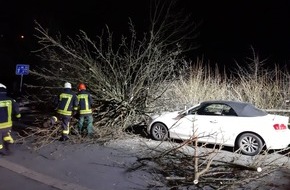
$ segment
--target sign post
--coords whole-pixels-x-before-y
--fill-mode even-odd
[[[23,79],[23,75],[28,75],[29,73],[29,65],[25,64],[17,64],[16,67],[16,75],[21,75],[20,88],[20,94],[22,90]]]

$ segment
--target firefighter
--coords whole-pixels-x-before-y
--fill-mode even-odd
[[[10,143],[11,145],[14,141],[11,135],[10,135],[12,127],[13,122],[12,121],[13,117],[20,119],[21,115],[19,111],[19,106],[17,102],[13,99],[7,96],[7,93],[6,86],[0,83],[0,150],[1,154],[6,155],[10,153],[9,146]]]
[[[86,92],[86,88],[85,84],[81,83],[78,86],[78,92],[77,96],[79,104],[78,107],[79,118],[78,125],[78,129],[80,133],[82,132],[84,125],[85,122],[87,125],[87,133],[89,137],[93,137],[93,124],[92,107],[92,103],[93,103],[91,95],[87,90]]]
[[[73,112],[77,111],[78,102],[76,94],[71,90],[72,86],[71,83],[67,82],[64,85],[64,89],[58,96],[56,101],[57,105],[57,109],[58,117],[61,123],[62,127],[62,135],[60,139],[61,141],[65,141],[69,139],[68,134],[69,136],[70,131],[69,124],[70,126],[70,121],[73,114]]]

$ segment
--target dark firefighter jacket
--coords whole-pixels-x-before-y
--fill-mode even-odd
[[[19,109],[18,103],[13,99],[7,96],[6,92],[0,92],[0,129],[2,129],[12,127],[12,120],[14,115],[16,118],[20,118],[21,116]]]
[[[90,93],[85,90],[81,90],[78,94],[77,96],[79,104],[79,106],[78,107],[80,116],[88,115],[92,114],[92,103],[93,103]]]
[[[65,88],[58,96],[56,102],[57,100],[57,113],[59,113],[61,115],[67,116],[71,116],[73,111],[76,111],[77,109],[78,102],[76,94],[70,89],[69,88]]]

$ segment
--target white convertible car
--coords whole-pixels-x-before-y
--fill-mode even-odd
[[[252,156],[258,154],[264,149],[285,149],[290,143],[290,131],[288,127],[289,118],[285,116],[269,114],[266,112],[257,108],[253,105],[249,103],[232,101],[206,101],[183,111],[169,112],[153,117],[147,129],[148,135],[149,133],[154,140],[165,140],[169,138],[186,140],[197,136],[198,141],[210,144],[216,144],[233,147],[237,150],[239,149],[243,154]]]

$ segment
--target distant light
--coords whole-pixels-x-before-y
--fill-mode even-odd
[[[21,35],[20,38],[23,39],[24,39],[24,35]]]

